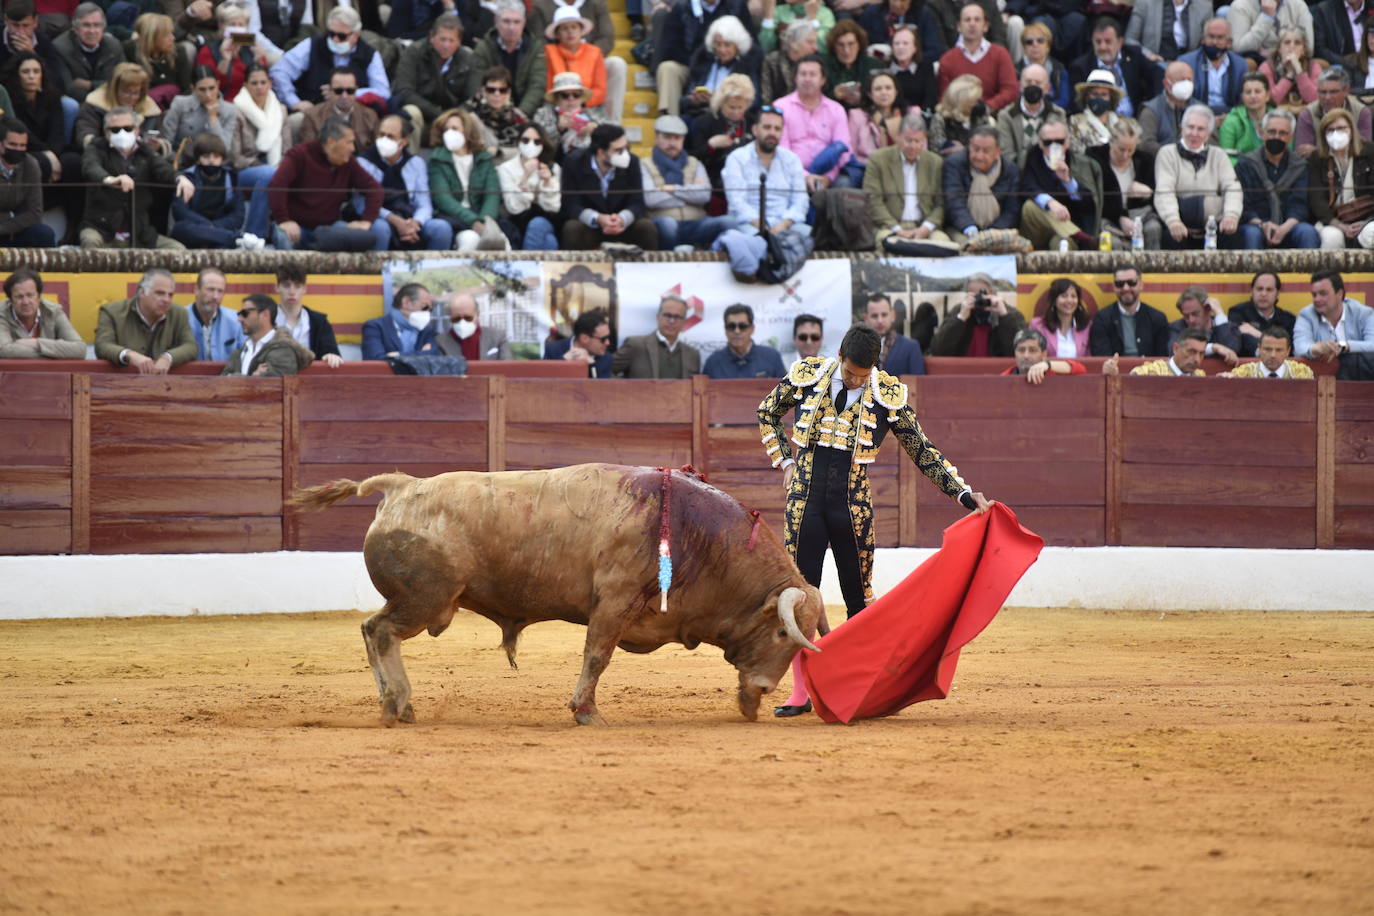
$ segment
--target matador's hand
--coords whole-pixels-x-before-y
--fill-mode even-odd
[[[795,462],[784,467],[783,472],[784,488],[785,492],[790,489],[790,485],[795,474],[796,468]]]
[[[977,507],[973,510],[973,514],[984,514],[991,508],[992,504],[981,492],[973,491],[971,495]]]

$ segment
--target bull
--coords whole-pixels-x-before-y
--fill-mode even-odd
[[[616,647],[644,654],[673,641],[692,649],[702,642],[718,647],[739,672],[738,707],[747,720],[755,720],[761,697],[775,688],[799,647],[819,652],[810,640],[825,619],[819,591],[805,582],[777,534],[733,498],[691,474],[675,472],[667,477],[657,469],[593,464],[539,471],[447,473],[421,480],[396,471],[360,481],[340,480],[297,492],[290,502],[305,511],[321,509],[355,496],[383,494],[362,550],[371,579],[387,603],[361,625],[364,644],[379,692],[383,724],[415,721],[410,686],[400,654],[400,643],[424,631],[439,637],[462,606],[498,624],[508,660],[514,668],[519,634],[532,623],[557,619],[587,626],[581,675],[568,705],[578,724],[606,724],[594,701],[597,684]],[[661,610],[658,549],[665,496],[673,566],[666,611]]]

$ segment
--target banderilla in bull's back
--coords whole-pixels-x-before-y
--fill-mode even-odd
[[[456,472],[420,479],[396,471],[360,481],[340,480],[294,493],[290,505],[317,511],[354,497],[384,494],[362,548],[370,578],[387,603],[361,625],[364,642],[379,693],[384,724],[416,721],[399,644],[425,630],[437,638],[461,606],[497,623],[512,668],[520,632],[531,623],[557,619],[587,626],[582,671],[569,705],[578,724],[605,724],[594,701],[597,682],[616,647],[644,654],[673,641],[693,648],[702,642],[719,647],[738,671],[738,705],[743,716],[755,721],[761,696],[774,690],[799,647],[818,652],[810,641],[824,620],[821,593],[805,582],[777,534],[728,495],[689,471],[590,464],[540,471]],[[666,530],[673,560],[665,611],[659,582],[661,533]]]

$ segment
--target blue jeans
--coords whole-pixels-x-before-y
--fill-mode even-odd
[[[34,248],[51,248],[56,246],[57,241],[53,228],[41,222],[27,227],[8,237],[0,236],[0,243],[7,247]]]
[[[660,250],[669,251],[679,245],[689,244],[699,249],[708,249],[719,235],[738,226],[738,220],[734,216],[725,215],[716,217],[706,217],[698,220],[682,221],[666,217],[653,219],[659,230]]]
[[[1290,231],[1279,247],[1294,249],[1320,249],[1320,236],[1313,224],[1306,222],[1299,222]]]
[[[240,192],[248,196],[248,205],[244,230],[261,238],[267,239],[269,231],[270,213],[267,186],[275,172],[275,167],[268,165],[257,165],[238,172],[238,185]]]
[[[272,243],[278,250],[287,251],[297,250],[344,251],[357,252],[373,250],[386,251],[384,242],[379,248],[378,234],[374,231],[349,227],[345,221],[340,220],[330,224],[309,228],[302,226],[300,241],[293,244],[283,231],[274,224],[271,229]]]
[[[524,250],[534,251],[549,250],[559,250],[559,241],[556,229],[549,219],[541,216],[531,218],[525,229],[522,244]]]
[[[241,231],[221,226],[205,218],[197,220],[180,219],[172,227],[169,235],[190,249],[233,249]]]
[[[400,240],[394,228],[383,217],[373,222],[372,232],[382,246],[376,250],[404,250],[449,251],[453,246],[454,228],[445,220],[433,218],[422,224],[419,242],[405,243]]]
[[[73,137],[75,121],[79,111],[81,103],[76,99],[66,96],[61,96],[61,104],[63,113],[64,135],[65,142],[70,143]]]

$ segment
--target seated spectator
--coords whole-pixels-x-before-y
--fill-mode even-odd
[[[883,251],[899,255],[913,255],[924,251],[920,246],[928,240],[948,242],[948,236],[939,228],[945,221],[944,191],[941,182],[944,163],[939,156],[928,149],[926,131],[920,114],[908,114],[902,120],[897,145],[885,147],[874,152],[865,173],[863,186],[868,198],[869,213],[876,240]]]
[[[704,165],[713,191],[708,211],[713,214],[724,213],[727,207],[721,178],[727,157],[736,149],[752,140],[752,126],[749,112],[756,95],[754,87],[748,77],[733,75],[723,80],[713,94],[709,112],[697,117],[691,125],[687,147],[690,154]]]
[[[161,130],[164,138],[171,146],[175,158],[204,134],[211,134],[219,138],[227,151],[234,142],[237,131],[237,109],[221,97],[219,82],[213,70],[205,67],[197,67],[194,74],[194,94],[175,97],[163,118]]]
[[[601,124],[592,133],[589,148],[571,153],[565,162],[562,177],[562,233],[563,247],[572,250],[590,250],[607,243],[636,245],[645,250],[658,248],[658,230],[652,220],[645,218],[644,184],[639,160],[628,151],[628,140],[622,127],[612,124]]]
[[[232,168],[225,165],[226,151],[224,143],[215,133],[205,133],[196,138],[191,154],[195,164],[180,173],[194,184],[195,191],[189,201],[173,200],[172,212],[175,222],[171,230],[171,236],[187,248],[242,249],[252,251],[263,250],[266,240],[243,230],[246,210],[242,194],[236,190],[235,174]]]
[[[920,344],[914,340],[899,334],[895,324],[896,316],[888,297],[881,293],[870,293],[867,300],[864,318],[864,323],[878,335],[881,341],[880,367],[890,375],[926,375],[926,369]]]
[[[195,299],[185,307],[190,328],[197,347],[196,359],[204,361],[223,361],[244,342],[244,334],[236,313],[222,304],[227,288],[227,280],[222,270],[216,267],[205,267],[197,274]]]
[[[157,132],[163,113],[148,95],[148,76],[137,64],[123,63],[116,66],[109,79],[87,95],[78,112],[73,129],[73,146],[77,151],[76,155],[95,139],[102,135],[104,119],[107,113],[117,107],[126,107],[139,116],[141,129]]]
[[[786,33],[797,23],[808,23],[814,31],[817,45],[826,42],[830,31],[835,27],[837,19],[829,5],[819,2],[810,3],[802,1],[778,3],[774,0],[764,0],[760,8],[764,17],[758,33],[760,45],[765,52],[770,52],[784,46]],[[810,53],[816,53],[817,48],[812,48]]]
[[[44,207],[39,162],[28,152],[29,136],[27,128],[15,118],[0,116],[0,246],[19,248],[31,247],[42,248],[56,247],[57,240],[53,229],[42,222]]]
[[[264,3],[259,0],[243,0],[249,6],[250,14],[249,29],[258,33],[262,39],[271,43],[275,49],[285,49],[309,38],[318,31],[314,21],[314,6],[310,3],[293,0],[292,4],[284,8],[278,4]]]
[[[33,0],[10,0],[5,4],[4,13],[3,40],[0,40],[0,71],[9,68],[14,58],[22,54],[33,54],[39,58],[45,70],[52,69],[55,73],[57,61],[51,38],[39,28],[39,22]]]
[[[755,328],[753,310],[747,305],[737,303],[726,307],[724,314],[724,324],[727,346],[717,350],[707,358],[702,368],[703,374],[713,379],[768,378],[780,380],[786,373],[780,354],[773,348],[753,343],[752,335]]]
[[[1235,378],[1258,378],[1312,380],[1314,375],[1310,367],[1303,363],[1289,358],[1291,351],[1291,341],[1289,333],[1281,326],[1273,325],[1264,329],[1260,338],[1257,351],[1258,361],[1243,364],[1229,372],[1221,373],[1222,377]]]
[[[544,52],[542,36],[526,31],[526,8],[521,0],[496,0],[495,30],[478,40],[474,49],[473,73],[484,73],[494,67],[501,66],[514,75],[512,102],[529,118],[533,118],[536,111],[544,101],[547,83],[546,78],[547,59]],[[441,106],[440,110],[452,106]]]
[[[603,121],[597,111],[585,107],[592,94],[583,84],[577,73],[561,73],[555,78],[553,86],[546,95],[547,103],[536,112],[534,122],[549,138],[556,138],[557,158],[562,159],[575,150],[584,150],[589,146],[592,133]]]
[[[1259,65],[1259,70],[1269,81],[1271,98],[1276,105],[1294,110],[1318,101],[1318,79],[1321,72],[1321,65],[1311,57],[1311,46],[1300,30],[1281,30],[1277,55]]]
[[[1181,55],[1197,48],[1207,21],[1213,17],[1213,3],[1209,0],[1186,0],[1180,5],[1170,0],[1136,0],[1126,27],[1125,40],[1139,46],[1148,61],[1159,64],[1174,60]]]
[[[457,15],[463,32],[470,36],[466,44],[475,44],[474,38],[489,31],[495,23],[492,11],[477,3],[452,0],[395,0],[391,5],[392,12],[385,22],[386,37],[403,46],[420,41],[425,38],[432,23],[441,15]]]
[[[697,50],[691,61],[688,78],[688,88],[680,101],[680,110],[687,118],[697,118],[707,113],[715,92],[727,77],[738,74],[748,79],[757,92],[762,64],[762,54],[738,19],[732,16],[722,16],[713,22],[707,32],[707,44]]]
[[[1112,131],[1111,139],[1106,147],[1091,147],[1086,154],[1098,163],[1103,175],[1103,191],[1100,229],[1110,233],[1114,250],[1131,250],[1138,223],[1144,249],[1159,249],[1162,226],[1153,208],[1154,183],[1154,158],[1143,153],[1140,148],[1143,133],[1139,123],[1134,118],[1119,118]]]
[[[378,215],[384,191],[355,158],[355,134],[344,118],[328,118],[321,127],[319,140],[300,143],[287,151],[268,186],[269,205],[273,226],[273,244],[278,250],[359,251],[386,249],[371,230]],[[362,195],[362,212],[354,211],[353,195]],[[317,355],[321,350],[309,347]]]
[[[459,108],[442,113],[432,124],[432,141],[435,148],[428,162],[429,186],[435,213],[455,231],[455,248],[466,251],[488,249],[505,250],[509,244],[498,224],[501,201],[501,191],[494,158],[482,145],[481,125],[472,114]]]
[[[938,86],[941,98],[955,78],[968,74],[978,77],[984,93],[983,100],[987,109],[993,113],[1014,102],[1019,94],[1016,73],[1009,52],[1001,45],[992,43],[985,37],[988,31],[988,22],[983,7],[975,2],[967,2],[959,10],[959,39],[955,46],[943,54],[939,61]]]
[[[215,17],[220,30],[217,39],[200,46],[195,61],[196,65],[211,68],[219,81],[222,97],[233,103],[243,87],[249,72],[256,68],[264,68],[279,59],[281,52],[261,35],[249,30],[250,14],[249,7],[239,0],[226,0],[215,8]]]
[[[1276,306],[1282,283],[1277,273],[1271,270],[1261,270],[1252,278],[1250,299],[1230,308],[1227,314],[1228,320],[1239,331],[1240,345],[1237,351],[1241,357],[1251,357],[1256,355],[1260,338],[1264,330],[1270,327],[1280,327],[1291,339],[1297,316]]]
[[[544,34],[550,41],[546,46],[546,88],[552,91],[557,75],[567,72],[576,73],[590,93],[588,104],[595,108],[607,108],[607,76],[605,60],[601,50],[595,45],[584,40],[585,33],[591,29],[593,23],[579,14],[577,7],[560,5]]]
[[[1084,304],[1080,287],[1072,279],[1061,277],[1053,281],[1047,294],[1048,305],[1043,316],[1033,317],[1029,328],[1041,335],[1040,348],[1052,358],[1071,358],[1088,356],[1090,352],[1089,339],[1091,322]]]
[[[43,184],[61,181],[63,174],[59,156],[67,144],[61,96],[41,58],[35,52],[21,52],[11,55],[3,70],[3,85],[10,97],[12,113],[26,128],[28,136],[28,152],[37,160]]]
[[[1369,61],[1374,54],[1374,20],[1366,18],[1359,51],[1355,55],[1351,65],[1352,85],[1367,91],[1374,86],[1374,68]]]
[[[361,21],[358,13],[350,7],[336,7],[329,12],[323,33],[301,42],[285,53],[270,69],[271,79],[277,96],[290,112],[305,112],[326,101],[325,92],[331,84],[331,75],[339,68],[346,68],[355,76],[361,102],[376,100],[384,102],[390,98],[390,84],[381,55],[370,45],[361,39]]]
[[[364,322],[362,333],[362,359],[367,360],[380,360],[401,355],[438,354],[439,350],[436,340],[436,328],[432,321],[433,298],[427,288],[419,283],[407,283],[398,289],[384,315]]]
[[[314,354],[295,340],[287,330],[277,327],[278,305],[267,295],[254,293],[243,298],[241,309],[237,314],[244,337],[243,341],[227,358],[220,376],[280,377],[294,375],[310,366],[314,359]]]
[[[1205,355],[1220,357],[1233,367],[1238,363],[1237,350],[1240,344],[1238,331],[1229,321],[1225,312],[1217,299],[1208,295],[1206,290],[1199,286],[1189,286],[1179,295],[1177,307],[1182,317],[1169,324],[1171,341],[1184,331],[1190,329],[1203,333],[1205,344]]]
[[[852,19],[841,19],[828,33],[825,39],[827,49],[824,60],[827,94],[847,110],[861,107],[863,100],[863,88],[870,74],[881,68],[881,64],[873,57],[867,54],[868,39],[862,28]]]
[[[1249,71],[1246,59],[1230,50],[1232,40],[1231,28],[1226,19],[1217,17],[1208,21],[1204,28],[1202,40],[1198,49],[1183,55],[1179,59],[1191,68],[1195,81],[1193,102],[1207,105],[1215,115],[1222,116],[1241,102],[1242,79]]]
[[[462,23],[457,13],[447,12],[437,17],[430,27],[427,41],[414,41],[402,54],[397,66],[390,104],[391,112],[406,111],[420,136],[427,125],[442,112],[461,106],[472,96],[472,87],[484,72],[496,63],[482,68],[475,51],[462,46]]]
[[[938,18],[925,3],[916,3],[911,0],[880,0],[880,2],[866,5],[857,20],[865,31],[869,45],[890,45],[892,61],[905,63],[914,57],[917,62],[925,60],[928,66],[946,51]],[[914,55],[905,58],[897,52],[897,34],[905,31],[913,40],[917,49]]]
[[[42,358],[61,359],[85,359],[87,345],[73,327],[60,305],[42,299],[42,277],[28,268],[18,268],[3,283],[7,301],[0,305],[0,359]]]
[[[811,228],[806,222],[809,205],[805,177],[799,156],[779,145],[784,129],[783,115],[774,107],[763,109],[753,128],[755,142],[738,149],[727,158],[722,180],[728,203],[728,213],[737,220],[737,228],[721,234],[712,250],[727,250],[732,270],[738,275],[752,277],[757,275],[759,266],[767,252],[767,241],[760,236],[761,220],[766,220],[768,231],[776,236],[792,232],[809,239]],[[760,184],[764,178],[767,184],[764,214],[760,212]]]
[[[922,114],[933,110],[939,99],[933,61],[938,61],[938,54],[927,55],[922,47],[916,28],[909,25],[901,25],[896,28],[891,38],[892,60],[883,72],[893,75],[897,88],[897,106],[904,111],[916,106]],[[905,1],[910,4],[910,0],[897,0],[898,4]]]
[[[184,246],[174,239],[158,234],[152,223],[151,209],[154,195],[145,190],[157,184],[175,184],[176,192],[184,200],[189,200],[196,190],[191,181],[175,172],[171,163],[141,141],[138,115],[127,107],[115,107],[104,116],[104,135],[87,146],[82,156],[82,173],[85,181],[93,184],[87,188],[83,219],[79,234],[82,248],[152,248],[181,250]]]
[[[1274,248],[1296,248],[1313,249],[1321,247],[1320,237],[1311,222],[1308,195],[1304,189],[1308,174],[1307,162],[1290,151],[1296,120],[1287,110],[1275,109],[1262,116],[1264,146],[1240,157],[1235,168],[1244,193],[1241,232],[1248,236],[1244,247],[1253,249]]]
[[[245,81],[245,90],[237,95],[233,104],[237,113],[235,141],[230,144],[232,164],[236,170],[239,191],[248,196],[246,231],[261,238],[267,239],[270,231],[268,186],[285,151],[294,146],[295,141],[285,108],[272,90],[267,68],[256,65],[250,69]]]
[[[1260,125],[1264,116],[1271,108],[1268,80],[1258,73],[1247,73],[1242,82],[1241,104],[1232,109],[1225,117],[1219,129],[1217,143],[1231,155],[1233,165],[1239,156],[1259,149],[1262,145]]]
[[[1028,151],[1025,168],[1021,174],[1019,189],[1024,198],[1020,216],[1020,232],[1040,250],[1093,249],[1097,247],[1103,192],[1103,178],[1100,165],[1095,159],[1076,153],[1070,148],[1067,123],[1056,117],[1045,119],[1040,129],[1040,143],[1037,149]]]
[[[1017,102],[1003,108],[995,117],[1000,146],[1006,155],[1014,161],[1019,168],[1024,168],[1026,152],[1039,145],[1039,127],[1051,113],[1067,120],[1067,115],[1062,108],[1049,99],[1049,77],[1044,67],[1036,64],[1029,64],[1020,71],[1021,94]]]
[[[705,208],[711,197],[711,188],[705,167],[684,149],[686,126],[682,119],[671,115],[663,115],[655,121],[655,146],[651,158],[640,162],[643,176],[646,214],[657,226],[661,250],[709,248],[721,233],[735,227],[736,219],[728,215],[708,217]]]
[[[506,332],[499,328],[482,326],[479,320],[476,300],[472,295],[464,292],[455,292],[449,299],[447,304],[450,326],[447,330],[436,335],[435,342],[441,352],[449,356],[463,356],[470,362],[482,360],[511,360],[513,356]]]
[[[543,352],[543,359],[560,359],[586,364],[589,378],[604,379],[612,377],[613,355],[610,348],[612,339],[606,314],[599,310],[593,310],[579,315],[572,325],[573,337],[561,340],[546,342]]]
[[[685,379],[701,372],[700,351],[678,339],[689,309],[682,296],[670,295],[662,296],[657,314],[657,329],[655,333],[626,338],[614,355],[611,370],[614,377],[641,379]]]
[[[1144,362],[1130,371],[1131,376],[1163,376],[1168,377],[1191,376],[1202,377],[1206,374],[1200,367],[1206,345],[1205,336],[1202,332],[1189,328],[1180,333],[1171,344],[1172,355],[1167,359],[1157,359]],[[1119,375],[1118,358],[1115,354],[1103,364],[1102,370],[1104,375]]]
[[[596,48],[600,56],[600,65],[604,71],[605,98],[591,103],[603,108],[607,121],[618,123],[623,119],[623,106],[627,83],[628,66],[625,58],[613,54],[617,34],[605,0],[584,0],[566,3],[562,0],[532,0],[530,11],[531,29],[554,41],[557,33],[550,33],[548,28],[554,24],[560,7],[567,6],[577,12],[585,25],[581,35],[582,44]],[[580,68],[563,67],[556,70],[549,59],[545,89],[549,87],[548,78],[565,69],[576,69],[583,76],[584,84],[594,88],[588,72]],[[716,17],[731,13],[717,4]]]
[[[794,320],[793,341],[799,359],[819,356],[822,347],[823,329],[823,319],[810,314],[805,313],[798,315]]]
[[[303,300],[307,290],[307,276],[303,268],[294,263],[286,262],[276,272],[276,290],[281,303],[274,323],[289,332],[296,341],[314,354],[315,358],[322,360],[331,368],[338,368],[342,362],[334,331],[327,315],[305,306]]]
[[[1366,232],[1374,213],[1374,147],[1355,128],[1354,115],[1343,109],[1334,109],[1322,118],[1314,154],[1309,160],[1306,180],[1310,213],[1321,239],[1321,248],[1329,250],[1374,247],[1374,228]]]
[[[1020,174],[1014,162],[1001,153],[996,128],[983,126],[972,130],[967,149],[953,154],[943,163],[942,182],[945,192],[945,222],[961,246],[968,246],[982,233],[991,230],[1016,230],[1020,201],[1015,192],[1020,180]]]
[[[62,86],[65,94],[79,102],[84,101],[89,94],[110,79],[116,66],[125,62],[125,56],[118,40],[105,32],[106,20],[104,12],[96,2],[82,2],[72,13],[72,28],[53,39],[53,52],[60,71],[55,77],[55,84]]]
[[[501,157],[514,151],[521,129],[530,122],[523,112],[511,103],[511,73],[503,67],[495,67],[483,74],[481,90],[469,100],[465,107],[477,117],[482,129],[484,147],[495,156]]]
[[[1226,16],[1234,37],[1233,50],[1239,54],[1257,61],[1271,59],[1279,48],[1281,31],[1296,30],[1310,41],[1315,37],[1312,13],[1306,3],[1275,3],[1271,11],[1272,0],[1232,0],[1227,10]]]
[[[768,51],[765,56],[760,79],[760,98],[764,104],[771,104],[791,92],[795,84],[797,65],[801,60],[816,56],[819,42],[817,28],[810,20],[797,19],[782,34],[780,46],[775,50]],[[830,12],[822,4],[821,9],[826,13]]]
[[[1302,309],[1297,316],[1293,338],[1293,352],[1298,357],[1331,362],[1351,354],[1374,354],[1374,309],[1346,296],[1343,278],[1337,270],[1325,269],[1312,274],[1310,284],[1312,303]]]
[[[197,358],[197,350],[185,309],[172,308],[175,284],[172,274],[164,268],[152,268],[143,274],[134,297],[100,305],[95,342],[96,356],[116,366],[132,365],[142,374],[163,375],[171,369]]]
[[[712,8],[704,4],[676,3],[669,5],[654,24],[653,39],[657,54],[653,68],[658,95],[657,111],[680,114],[678,107],[682,96],[688,88],[689,65],[692,53],[704,44],[707,30],[716,19],[728,15],[738,18],[749,34],[758,36],[764,52],[768,52],[774,23],[768,10],[764,10],[764,22],[757,28],[746,0],[721,0]],[[818,15],[830,14],[823,4],[817,4]],[[777,95],[784,94],[789,90],[783,87]],[[814,41],[808,53],[815,53]],[[786,15],[781,10],[772,15]],[[783,85],[790,86],[790,79]]]
[[[1046,90],[1046,98],[1061,109],[1067,109],[1071,99],[1073,84],[1066,67],[1051,55],[1054,36],[1050,28],[1040,19],[1026,25],[1022,35],[1022,68],[1039,65],[1047,72],[1049,81]]]
[[[1114,109],[1120,116],[1132,116],[1144,102],[1153,84],[1150,74],[1152,68],[1139,47],[1125,42],[1122,27],[1119,21],[1109,16],[1101,16],[1093,23],[1091,35],[1092,50],[1070,64],[1069,73],[1076,84],[1090,81],[1093,71],[1104,70],[1112,74],[1116,86],[1124,92],[1118,99]]]
[[[1117,295],[1117,300],[1098,311],[1092,322],[1089,337],[1091,356],[1163,356],[1169,352],[1168,347],[1170,332],[1168,320],[1162,312],[1142,302],[1140,297],[1143,290],[1142,275],[1135,265],[1121,265],[1114,272],[1114,285]]]
[[[1014,338],[1019,331],[1025,328],[1025,320],[1019,311],[1010,308],[994,288],[991,277],[982,273],[974,273],[967,281],[965,294],[958,308],[948,313],[936,329],[930,353],[935,356],[1010,357],[1014,355]]]
[[[801,61],[797,66],[795,91],[776,100],[774,107],[782,113],[783,131],[779,146],[797,155],[807,173],[806,184],[809,191],[817,191],[831,186],[842,187],[852,186],[852,181],[840,172],[850,157],[848,122],[843,106],[821,94],[825,81],[822,59],[814,56]]]
[[[554,160],[554,151],[542,130],[533,124],[525,126],[518,139],[517,154],[496,167],[502,194],[503,211],[514,232],[513,245],[521,250],[558,250],[557,224],[561,207],[561,169]]]
[[[940,155],[947,157],[966,149],[970,135],[975,128],[993,125],[993,119],[982,100],[983,88],[977,76],[966,74],[950,82],[930,122],[930,142]]]
[[[139,65],[149,75],[149,97],[165,111],[176,97],[190,89],[192,80],[192,59],[185,47],[177,42],[171,17],[157,13],[144,13],[135,21],[133,38],[123,44],[124,54],[128,60]]]
[[[1313,18],[1313,53],[1315,57],[1334,66],[1350,66],[1354,61],[1360,46],[1358,27],[1365,11],[1353,0],[1323,0],[1311,6]]]
[[[332,118],[342,118],[354,132],[355,140],[359,148],[369,148],[376,138],[380,118],[373,108],[358,101],[359,89],[356,74],[347,68],[336,68],[329,76],[327,96],[305,113],[301,119],[296,137],[297,143],[306,143],[318,139],[321,127],[326,120]]]
[[[144,6],[159,5],[170,14],[175,14],[175,32],[179,40],[191,46],[198,46],[209,42],[218,30],[214,15],[214,2],[201,3],[180,1],[182,2],[168,3],[163,0],[136,0]],[[117,9],[120,4],[114,3],[110,8]]]
[[[1191,102],[1194,89],[1192,68],[1186,63],[1175,61],[1166,66],[1161,93],[1148,101],[1141,109],[1139,117],[1142,133],[1139,150],[1153,158],[1163,148],[1177,141],[1181,135],[1181,124],[1184,113]]]
[[[1242,190],[1229,158],[1220,148],[1208,144],[1215,124],[1215,116],[1206,105],[1194,104],[1184,114],[1181,140],[1162,149],[1156,160],[1156,184],[1154,206],[1167,231],[1161,239],[1165,249],[1203,248],[1205,229],[1210,217],[1217,221],[1219,248],[1234,249],[1243,247],[1247,238],[1238,231],[1243,202]]]
[[[1374,111],[1350,95],[1350,73],[1342,67],[1332,67],[1322,72],[1318,79],[1318,100],[1305,106],[1298,114],[1298,123],[1295,141],[1296,152],[1310,162],[1314,157],[1318,143],[1319,125],[1330,112],[1340,109],[1348,112],[1356,125],[1358,136],[1368,143],[1374,135]]]
[[[1034,385],[1042,384],[1047,375],[1084,375],[1087,367],[1075,360],[1054,358],[1047,352],[1045,335],[1032,327],[1023,329],[1017,333],[1013,341],[1015,365],[1003,371],[1001,375],[1020,375],[1026,378],[1027,383]]]
[[[435,218],[431,200],[429,173],[425,160],[411,150],[413,127],[408,119],[399,115],[390,115],[381,121],[376,141],[358,156],[359,165],[382,186],[384,195],[378,219],[372,225],[372,233],[391,250],[447,251],[452,247],[454,229],[445,219]]]
[[[1110,70],[1094,70],[1087,80],[1078,84],[1075,88],[1078,111],[1069,118],[1069,130],[1072,148],[1075,153],[1081,154],[1092,148],[1105,145],[1110,142],[1111,130],[1122,116],[1116,111],[1122,103],[1124,94]]]

